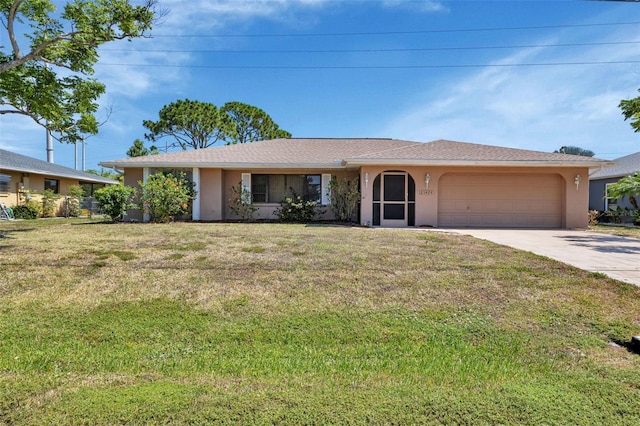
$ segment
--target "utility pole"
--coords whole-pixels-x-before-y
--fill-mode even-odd
[[[54,163],[53,145],[51,132],[49,128],[49,124],[48,119],[45,123],[46,129],[46,142],[47,162],[50,163]],[[49,64],[44,65],[48,71],[49,68]]]
[[[83,134],[82,141],[82,171],[85,171],[85,138]]]
[[[48,127],[48,122],[47,120],[46,127],[47,125],[46,132],[46,146],[47,158],[47,162],[51,163],[55,163],[54,162],[53,143],[52,140],[51,132]]]

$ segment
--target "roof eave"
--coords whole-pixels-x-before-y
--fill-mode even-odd
[[[236,162],[230,163],[222,162],[218,163],[214,162],[141,162],[132,163],[126,162],[102,162],[98,164],[102,167],[116,168],[121,170],[127,168],[163,168],[167,167],[182,168],[208,168],[231,169],[299,169],[337,169],[341,170],[346,169],[342,162],[320,163],[268,163],[264,162],[258,163],[252,163]]]
[[[96,178],[75,175],[70,173],[60,173],[30,168],[18,167],[7,166],[3,165],[1,170],[7,170],[16,172],[29,173],[37,174],[45,176],[51,176],[64,178],[71,179],[78,179],[79,181],[95,183],[118,184],[117,181],[106,178],[102,178],[96,175]]]
[[[340,170],[367,165],[394,166],[467,166],[492,167],[604,167],[616,164],[605,160],[573,162],[546,160],[528,160],[524,161],[502,160],[452,160],[410,159],[345,159],[340,162],[322,163],[253,163],[235,162],[231,163],[223,162],[137,162],[133,163],[125,162],[102,162],[98,164],[102,167],[119,169],[132,168],[167,168],[171,167],[184,168],[217,168],[230,170],[247,169],[329,169]]]
[[[621,173],[617,174],[602,176],[596,176],[594,175],[590,176],[590,180],[594,180],[615,179],[619,179],[623,178],[627,176],[634,175],[634,173]]]

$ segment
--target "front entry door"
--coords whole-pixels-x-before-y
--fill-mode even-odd
[[[382,176],[382,185],[381,190],[382,194],[381,211],[381,221],[380,225],[384,227],[407,227],[407,177],[405,173],[384,173]]]

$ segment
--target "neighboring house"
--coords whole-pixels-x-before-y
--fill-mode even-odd
[[[278,139],[265,141],[102,162],[102,166],[125,170],[125,184],[133,186],[158,171],[181,170],[194,182],[197,193],[193,203],[193,220],[215,221],[235,218],[229,208],[230,189],[241,182],[251,193],[261,219],[275,219],[274,211],[290,188],[307,199],[313,199],[324,205],[329,203],[328,190],[331,177],[359,177],[361,193],[359,223],[366,225],[389,227],[505,227],[570,228],[587,227],[588,187],[588,169],[613,164],[607,161],[586,157],[440,140],[426,143],[389,139]],[[130,216],[142,218],[140,212],[132,212]],[[328,213],[321,218],[331,220]]]
[[[45,190],[49,189],[62,196],[67,195],[71,185],[82,185],[86,196],[92,196],[94,190],[109,184],[118,184],[116,181],[99,176],[39,160],[26,156],[0,149],[0,201],[9,207],[21,204],[27,199],[40,194]],[[63,204],[63,197],[60,198],[59,205]]]
[[[606,197],[607,186],[616,183],[620,178],[631,175],[640,170],[640,152],[612,160],[617,165],[599,170],[591,175],[589,179],[589,210],[605,211],[612,207],[633,208],[626,196],[617,200],[613,200]]]

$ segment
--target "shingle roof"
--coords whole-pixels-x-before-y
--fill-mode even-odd
[[[207,166],[214,167],[285,167],[289,166],[322,167],[342,167],[342,160],[346,157],[359,155],[366,152],[395,148],[416,143],[389,139],[277,139],[244,144],[221,146],[204,149],[184,151],[157,155],[130,158],[100,163],[108,167],[147,167],[174,165],[201,167]]]
[[[362,164],[385,164],[500,165],[562,165],[594,167],[609,164],[604,160],[577,156],[441,140],[427,143],[390,139],[297,139],[280,139],[256,142],[248,144],[223,146],[158,155],[129,158],[99,163],[103,166],[120,168],[133,167],[210,167],[233,168],[333,168],[356,167]]]
[[[344,159],[346,162],[368,164],[375,162],[388,163],[410,163],[414,162],[429,163],[480,165],[508,163],[519,164],[546,163],[554,165],[577,165],[582,166],[586,163],[596,163],[600,164],[607,163],[607,161],[580,156],[503,147],[445,140],[438,140],[432,142],[415,144],[398,148],[393,150],[362,154],[357,157]]]
[[[633,154],[621,157],[613,160],[616,164],[615,166],[605,168],[591,175],[590,180],[618,177],[623,177],[634,173],[640,171],[640,152],[638,152]]]
[[[14,153],[13,152],[0,149],[0,170],[5,170],[16,171],[39,174],[49,176],[76,179],[85,182],[113,184],[118,184],[116,181],[92,174],[50,163],[30,157]]]

